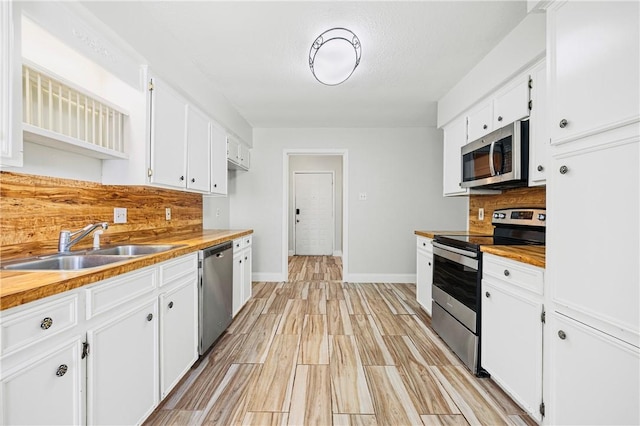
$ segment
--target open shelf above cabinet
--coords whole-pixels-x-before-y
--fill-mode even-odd
[[[101,159],[124,159],[129,158],[125,151],[124,136],[124,128],[127,115],[112,105],[67,83],[31,66],[23,65],[23,134],[26,141],[88,156]]]

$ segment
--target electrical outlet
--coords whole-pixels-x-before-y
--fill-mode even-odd
[[[127,209],[125,208],[114,208],[114,223],[127,223]]]
[[[364,201],[368,200],[367,199],[367,193],[365,192],[360,192],[359,195],[359,200]]]
[[[171,208],[167,207],[165,210],[165,218],[168,222],[169,221],[171,220]]]
[[[221,213],[221,212],[220,208],[217,208],[216,211],[216,217],[220,217]]]
[[[483,220],[484,218],[484,208],[479,208],[478,213],[478,220]]]

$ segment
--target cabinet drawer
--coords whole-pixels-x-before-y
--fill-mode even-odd
[[[198,271],[198,266],[197,253],[193,253],[179,258],[162,263],[159,268],[160,274],[160,287],[162,287],[188,275],[197,275]]]
[[[243,245],[244,242],[242,238],[237,239],[233,240],[233,253],[235,254],[242,250],[244,246]]]
[[[252,245],[252,235],[248,235],[243,237],[242,238],[242,247],[244,248],[248,247]]]
[[[78,322],[78,293],[52,301],[44,302],[32,302],[36,306],[22,307],[8,315],[0,317],[1,331],[1,346],[3,356],[20,349],[58,334],[75,326]]]
[[[432,239],[427,238],[423,237],[417,237],[417,249],[425,251],[432,253],[433,251]]]
[[[524,264],[520,262],[507,260],[486,253],[483,258],[483,277],[491,277],[497,279],[506,285],[514,285],[541,295],[543,294],[544,269]],[[494,285],[499,284],[492,281]]]
[[[151,268],[138,272],[134,272],[127,275],[104,281],[92,287],[86,289],[86,311],[87,319],[108,311],[116,307],[140,296],[152,293],[156,289],[157,276],[155,268]]]

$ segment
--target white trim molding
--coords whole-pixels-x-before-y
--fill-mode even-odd
[[[376,273],[368,274],[350,274],[348,280],[344,279],[344,281],[355,283],[397,283],[416,284],[416,274],[374,274]]]

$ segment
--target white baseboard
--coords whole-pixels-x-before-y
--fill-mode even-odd
[[[294,256],[295,254],[294,250],[289,250],[288,252],[288,256]]]
[[[347,282],[362,283],[416,283],[416,274],[357,274],[351,273],[343,279]]]
[[[275,282],[280,282],[288,280],[286,279],[281,279],[283,278],[281,273],[269,273],[253,272],[252,275],[252,281]]]
[[[336,257],[342,257],[342,251],[340,250],[336,250],[334,251],[333,252],[333,256]]]

